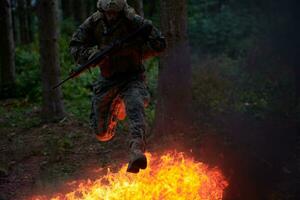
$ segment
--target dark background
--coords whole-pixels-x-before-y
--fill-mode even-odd
[[[299,0],[191,0],[187,1],[179,0],[144,1],[142,6],[141,1],[127,1],[160,28],[166,37],[168,44],[167,52],[159,58],[150,59],[145,63],[147,80],[152,100],[146,111],[148,123],[148,151],[159,151],[176,148],[184,151],[192,149],[194,157],[211,165],[221,168],[230,185],[225,192],[225,199],[259,200],[264,199],[299,199],[300,172],[299,99],[300,90],[299,41]],[[122,163],[127,154],[126,141],[128,128],[126,122],[119,125],[117,138],[106,144],[98,143],[94,138],[88,126],[88,120],[90,108],[91,84],[97,77],[99,72],[96,68],[67,83],[55,93],[48,89],[61,78],[65,78],[74,64],[68,48],[71,35],[78,25],[96,10],[96,0],[75,0],[49,1],[55,7],[47,6],[46,1],[13,0],[14,1],[1,0],[1,11],[0,88],[1,92],[0,109],[0,199],[20,199],[44,188],[54,186],[80,174],[81,170],[101,166],[115,166],[113,160],[118,159]],[[48,37],[54,39],[52,43],[45,43]],[[56,101],[56,106],[48,107]]]

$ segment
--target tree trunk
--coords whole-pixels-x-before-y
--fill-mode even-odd
[[[299,46],[300,44],[300,40],[299,36],[300,32],[300,27],[298,26],[300,14],[298,10],[299,6],[300,6],[300,2],[296,0],[294,0],[292,5],[293,19],[293,24],[292,22],[293,28],[293,46],[293,51],[292,55],[294,72],[296,94],[295,97],[295,110],[300,110],[300,62],[299,58],[300,52]],[[298,178],[300,175],[300,134],[298,130],[297,145],[296,150],[297,150],[296,154],[297,162]],[[297,121],[298,121],[297,125],[297,129],[300,130],[300,124],[299,122],[300,118],[298,117]]]
[[[58,0],[40,0],[38,7],[39,22],[40,48],[40,59],[42,82],[42,91],[43,95],[42,114],[42,118],[46,121],[54,121],[63,118],[65,114],[64,109],[61,89],[59,88],[53,90],[52,87],[60,82],[60,67],[58,51]]]
[[[152,17],[153,16],[156,9],[156,0],[151,1],[148,3],[150,3],[149,8],[149,17]]]
[[[16,45],[20,43],[20,34],[19,21],[17,11],[17,3],[16,1],[18,0],[11,0],[12,17],[13,31],[14,40],[15,44]]]
[[[87,15],[86,10],[86,4],[85,0],[73,0],[73,17],[77,23],[81,24],[85,19]]]
[[[0,0],[0,11],[1,15],[0,22],[1,29],[0,30],[1,35],[0,40],[0,44],[1,46],[0,51],[1,83],[1,97],[4,98],[10,97],[14,95],[15,91],[15,51],[14,47],[13,28],[12,24],[11,5],[11,1],[9,0]]]
[[[143,0],[133,0],[129,1],[130,4],[136,11],[140,16],[144,16],[143,4]]]
[[[72,5],[72,0],[62,0],[62,4],[63,16],[66,20],[66,18],[71,18],[73,17],[72,10],[73,10]]]
[[[185,0],[161,0],[161,25],[163,33],[167,40],[168,47],[165,53],[162,55],[160,65],[158,85],[158,102],[157,104],[154,128],[154,135],[159,136],[163,135],[170,136],[188,134],[192,127],[190,122],[192,121],[191,108],[191,69],[189,55],[189,51],[187,31],[187,8]]]
[[[28,14],[27,1],[25,0],[17,0],[17,11],[19,24],[20,32],[20,40],[21,44],[27,44],[31,42],[30,31],[31,30],[28,19]]]
[[[298,19],[299,21],[300,14],[298,10],[300,4],[299,1],[294,0],[293,4],[293,29],[294,27],[293,34],[294,34],[293,41],[294,50],[293,57],[293,64],[295,76],[295,80],[296,96],[296,107],[300,108],[300,62],[299,57],[300,51],[299,47],[300,43],[299,33],[300,35],[300,29],[299,25],[296,25],[299,23]]]
[[[28,33],[29,42],[32,42],[33,40],[33,26],[32,17],[33,9],[31,5],[31,0],[26,0],[26,13],[28,28],[27,33],[28,31],[27,35]]]

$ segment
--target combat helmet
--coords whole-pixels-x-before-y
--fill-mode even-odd
[[[98,0],[97,4],[97,8],[101,11],[107,11],[105,12],[110,11],[119,12],[124,10],[124,9],[127,5],[127,1],[125,0]]]

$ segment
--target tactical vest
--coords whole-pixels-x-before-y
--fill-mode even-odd
[[[144,72],[144,68],[142,63],[143,57],[143,51],[138,38],[137,41],[129,45],[130,46],[126,45],[116,53],[110,56],[108,60],[105,64],[101,66],[101,73],[104,77],[123,76],[140,73]],[[103,16],[98,14],[99,15],[93,16],[95,24],[93,33],[94,39],[97,44],[99,50],[103,49],[117,40],[119,40],[125,37],[136,30],[138,27],[134,21],[130,20],[124,16],[121,16],[119,20],[112,26],[108,26]]]

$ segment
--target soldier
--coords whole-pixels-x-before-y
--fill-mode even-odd
[[[127,171],[133,173],[138,173],[140,169],[145,169],[147,166],[147,160],[144,154],[145,150],[145,116],[144,109],[147,105],[149,101],[149,94],[144,79],[144,71],[143,60],[157,55],[165,49],[166,45],[164,37],[161,34],[151,23],[151,21],[144,19],[135,13],[134,9],[129,6],[125,0],[98,0],[97,6],[98,10],[84,21],[74,33],[70,43],[70,47],[71,53],[78,64],[82,64],[93,57],[97,53],[112,43],[123,38],[144,25],[147,24],[152,26],[152,32],[145,36],[137,38],[132,42],[121,46],[117,52],[107,57],[98,64],[100,68],[101,72],[99,79],[93,86],[92,109],[90,117],[92,127],[95,131],[98,141],[109,141],[114,135],[118,120],[123,120],[127,115],[129,126],[130,136],[129,145],[130,153]]]

